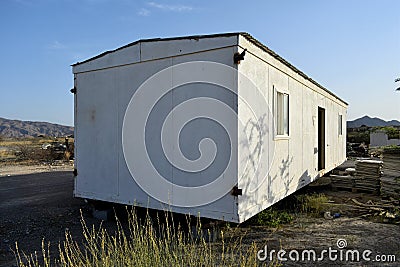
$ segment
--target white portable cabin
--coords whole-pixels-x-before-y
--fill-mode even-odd
[[[140,40],[73,65],[75,118],[75,180],[74,197],[133,205],[154,209],[168,209],[174,212],[233,222],[242,222],[313,181],[345,161],[347,103],[307,76],[247,33],[228,33],[221,34]]]

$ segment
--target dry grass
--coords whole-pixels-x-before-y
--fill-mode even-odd
[[[319,216],[321,212],[325,211],[326,208],[329,200],[324,194],[304,194],[306,195],[301,195],[297,196],[298,199],[300,203],[300,211],[314,216]]]
[[[52,162],[56,160],[68,160],[71,158],[74,144],[74,139],[69,138],[69,142],[71,151],[65,151],[65,153],[58,153],[49,149],[42,149],[42,145],[47,143],[50,144],[54,142],[59,143],[64,143],[66,138],[52,138],[48,137],[46,138],[3,138],[0,142],[0,147],[6,148],[1,150],[0,151],[0,162],[5,162],[8,164],[20,164],[27,165],[40,163],[45,162]]]
[[[0,159],[2,158],[6,159],[11,158],[15,158],[15,156],[13,152],[8,150],[0,150]]]
[[[33,140],[25,139],[7,139],[0,141],[0,146],[9,147],[11,147],[19,145],[31,145],[33,142]]]
[[[134,211],[129,211],[128,229],[124,229],[117,219],[117,230],[115,234],[109,234],[102,226],[98,229],[88,227],[82,219],[84,241],[82,245],[74,240],[70,233],[65,232],[65,241],[59,245],[59,252],[56,258],[50,258],[49,246],[42,243],[42,258],[35,254],[27,255],[19,251],[17,245],[16,250],[17,265],[21,267],[56,266],[80,266],[84,267],[97,266],[173,266],[259,266],[260,262],[255,258],[258,250],[255,243],[243,245],[240,238],[227,243],[221,231],[222,241],[215,243],[206,242],[203,236],[195,236],[188,231],[184,231],[180,226],[176,227],[168,218],[162,224],[158,218],[154,222],[148,215],[142,223]],[[201,229],[200,222],[196,228]],[[276,262],[270,265],[279,266]]]
[[[54,142],[59,142],[63,143],[65,140],[65,138],[56,138],[46,137],[42,138],[40,137],[36,137],[34,138],[4,138],[0,140],[0,146],[8,147],[12,147],[20,145],[26,145],[41,146],[42,144]],[[74,138],[69,138],[69,142],[72,143],[74,142]]]

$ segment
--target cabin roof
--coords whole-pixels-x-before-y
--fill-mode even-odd
[[[94,60],[117,51],[124,49],[128,47],[136,45],[140,43],[155,42],[169,41],[191,39],[197,40],[199,39],[212,38],[225,37],[238,36],[242,36],[250,42],[262,50],[266,52],[289,68],[302,77],[307,80],[319,87],[345,104],[348,105],[345,101],[341,99],[336,95],[320,84],[308,76],[276,53],[256,39],[253,36],[246,32],[233,32],[229,33],[224,33],[204,35],[196,35],[176,37],[160,38],[142,39],[135,41],[123,46],[113,50],[106,51],[96,56],[90,58],[81,62],[78,62],[72,65],[74,67]]]

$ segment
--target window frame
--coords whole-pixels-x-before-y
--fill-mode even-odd
[[[338,136],[342,136],[343,134],[343,115],[339,113],[338,116]]]
[[[274,108],[275,138],[288,138],[290,135],[290,96],[288,92],[277,90],[274,85]]]

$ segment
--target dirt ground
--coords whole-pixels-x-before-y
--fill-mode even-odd
[[[73,163],[71,162],[64,162],[62,163],[56,164],[28,165],[17,165],[13,164],[7,165],[2,164],[0,167],[0,178],[3,176],[10,176],[26,174],[39,173],[43,172],[64,171],[72,171],[73,169]]]
[[[43,238],[51,244],[52,256],[56,255],[58,243],[64,239],[64,232],[68,229],[76,240],[82,239],[80,219],[82,211],[87,224],[98,226],[101,221],[91,216],[89,206],[83,200],[73,198],[73,178],[71,166],[51,167],[14,167],[0,168],[0,266],[17,266],[14,256],[15,242],[18,242],[20,250],[29,253],[36,251],[41,251],[41,243]],[[337,244],[338,239],[345,239],[348,245],[342,249],[372,250],[371,259],[378,255],[396,255],[396,262],[382,264],[375,261],[367,262],[349,262],[341,261],[331,262],[326,259],[321,262],[311,262],[305,261],[295,262],[287,261],[281,263],[285,266],[308,266],[312,265],[321,266],[400,266],[400,225],[374,222],[360,216],[351,209],[352,199],[365,203],[370,200],[375,203],[379,202],[379,197],[361,193],[343,192],[333,192],[325,187],[310,187],[307,191],[316,191],[324,193],[334,203],[346,205],[337,207],[341,213],[341,217],[334,219],[326,219],[322,216],[312,217],[303,214],[295,215],[295,219],[292,223],[276,228],[272,228],[260,226],[244,226],[236,229],[233,235],[244,236],[242,243],[247,244],[256,241],[261,250],[267,245],[269,253],[272,249],[277,251],[283,249],[287,251],[313,249],[319,252],[325,249],[338,249]],[[115,222],[110,221],[102,224],[107,228],[114,229]]]

